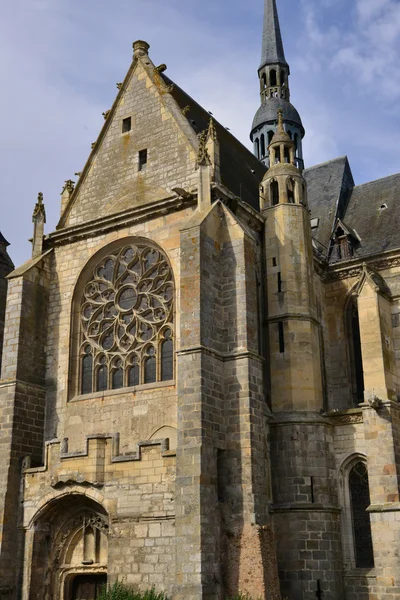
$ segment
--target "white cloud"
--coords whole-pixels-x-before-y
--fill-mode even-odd
[[[131,43],[138,38],[149,40],[153,62],[169,64],[167,74],[181,86],[250,148],[249,133],[252,120],[259,103],[257,73],[260,53],[262,0],[247,5],[239,0],[202,0],[118,0],[117,4],[98,0],[3,0],[0,28],[0,76],[2,83],[0,110],[3,117],[0,156],[3,172],[0,229],[12,243],[11,254],[17,264],[28,258],[30,249],[26,239],[32,235],[31,215],[38,191],[44,191],[48,220],[46,231],[53,230],[58,220],[62,183],[82,167],[103,123],[101,113],[110,107],[116,93],[115,83],[123,78],[131,57]],[[392,166],[397,154],[389,144],[398,123],[395,103],[386,102],[382,111],[382,99],[399,97],[400,79],[397,61],[399,4],[391,0],[354,0],[352,11],[343,12],[349,5],[348,0],[302,0],[301,4],[288,0],[279,3],[286,54],[292,70],[291,85],[293,102],[301,114],[307,132],[304,144],[307,166],[349,152],[365,178],[375,178]],[[372,136],[379,132],[385,141],[378,152]],[[339,17],[343,13],[346,17],[345,27]]]

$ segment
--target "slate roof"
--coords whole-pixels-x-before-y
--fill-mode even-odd
[[[313,229],[313,237],[326,248],[326,254],[329,248],[331,235],[337,218],[342,218],[350,190],[354,186],[354,182],[346,155],[333,160],[309,168],[304,171],[304,176],[307,182],[309,208],[311,212],[311,219],[319,219],[319,224],[317,228]]]
[[[269,98],[258,109],[254,118],[252,126],[252,131],[265,123],[273,123],[277,122],[277,113],[280,108],[283,110],[283,117],[285,122],[291,122],[301,127],[303,133],[304,135],[304,130],[300,116],[295,107],[289,101],[279,98]]]
[[[354,187],[350,196],[344,218],[345,223],[356,231],[361,240],[359,246],[354,251],[354,257],[362,257],[394,249],[400,248],[400,173],[391,176]]]
[[[260,68],[269,64],[282,64],[288,66],[285,57],[281,34],[278,14],[276,4],[276,0],[265,0],[264,20],[263,27],[262,50],[262,56],[260,66]]]
[[[0,244],[7,246],[11,245],[9,243],[4,237],[1,232],[0,230]]]
[[[266,169],[264,165],[223,126],[214,120],[216,130],[220,146],[220,170],[222,183],[232,192],[259,212],[259,184],[262,180]],[[197,135],[209,127],[210,114],[178,86],[163,74],[164,79],[168,85],[173,85],[171,93],[181,109],[190,107],[184,115]]]

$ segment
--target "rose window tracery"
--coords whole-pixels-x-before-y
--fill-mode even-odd
[[[166,258],[160,250],[144,245],[127,245],[100,261],[93,271],[91,279],[84,288],[80,311],[81,339],[81,393],[101,391],[172,379],[173,375],[173,301],[174,292],[172,271]]]

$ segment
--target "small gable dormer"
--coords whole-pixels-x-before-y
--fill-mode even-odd
[[[335,226],[331,241],[330,260],[334,262],[351,259],[355,250],[359,245],[361,240],[357,232],[349,227],[342,221],[338,219]]]

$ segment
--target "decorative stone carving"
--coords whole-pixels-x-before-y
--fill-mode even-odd
[[[207,148],[208,130],[205,130],[199,134],[198,133],[199,146],[197,160],[198,165],[206,165],[210,164],[210,157]]]
[[[39,191],[38,198],[38,199],[35,205],[32,217],[33,221],[38,220],[36,219],[42,218],[45,223],[46,221],[46,216],[45,207],[43,201],[43,193]]]
[[[94,361],[95,371],[108,370],[111,375],[116,372],[121,379],[120,387],[134,385],[125,375],[135,369],[139,369],[149,359],[156,359],[161,345],[166,341],[172,340],[173,306],[173,275],[166,258],[158,249],[142,244],[127,246],[103,259],[94,269],[92,277],[85,287],[81,303],[80,319],[81,323],[81,353],[84,362],[87,356],[91,356]]]

